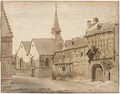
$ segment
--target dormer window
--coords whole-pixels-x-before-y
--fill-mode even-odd
[[[100,29],[102,26],[98,24],[97,26],[97,30],[101,30]]]

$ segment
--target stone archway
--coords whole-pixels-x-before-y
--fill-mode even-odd
[[[103,70],[101,65],[100,64],[96,64],[92,66],[92,71],[91,69],[92,75],[92,81],[103,81]]]

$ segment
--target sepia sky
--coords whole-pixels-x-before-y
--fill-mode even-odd
[[[53,26],[55,10],[55,3],[53,2],[32,2],[28,1],[30,2],[4,2],[4,5],[6,13],[8,17],[9,22],[13,33],[13,53],[16,53],[21,41],[29,41],[33,38],[51,38],[51,29]],[[87,23],[86,25],[87,20],[91,20],[95,17],[98,17],[100,21],[106,21],[107,19],[112,17],[118,15],[118,3],[116,2],[65,2],[61,1],[63,2],[57,2],[58,10],[58,15],[60,27],[62,32],[61,33],[62,36],[64,40],[67,40],[76,37],[82,36],[85,35]]]

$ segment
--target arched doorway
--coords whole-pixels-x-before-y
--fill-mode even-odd
[[[22,68],[23,68],[23,60],[24,59],[20,58],[20,62],[19,67]]]
[[[96,64],[92,66],[92,81],[103,81],[103,70],[100,64]]]
[[[49,59],[47,57],[45,61],[45,66],[48,67],[49,67]]]
[[[108,75],[108,79],[109,81],[111,77],[109,76],[111,76],[110,73],[110,71]]]

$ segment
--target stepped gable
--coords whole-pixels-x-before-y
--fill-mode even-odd
[[[6,27],[4,28],[2,28],[2,32],[0,33],[2,33],[2,37],[7,37],[5,36],[10,37],[12,37],[12,33],[11,30],[8,19],[6,13],[4,9],[3,2],[1,5],[1,10],[2,14],[1,12],[2,20],[1,18],[2,22],[1,20],[2,25],[1,23],[2,27]]]

